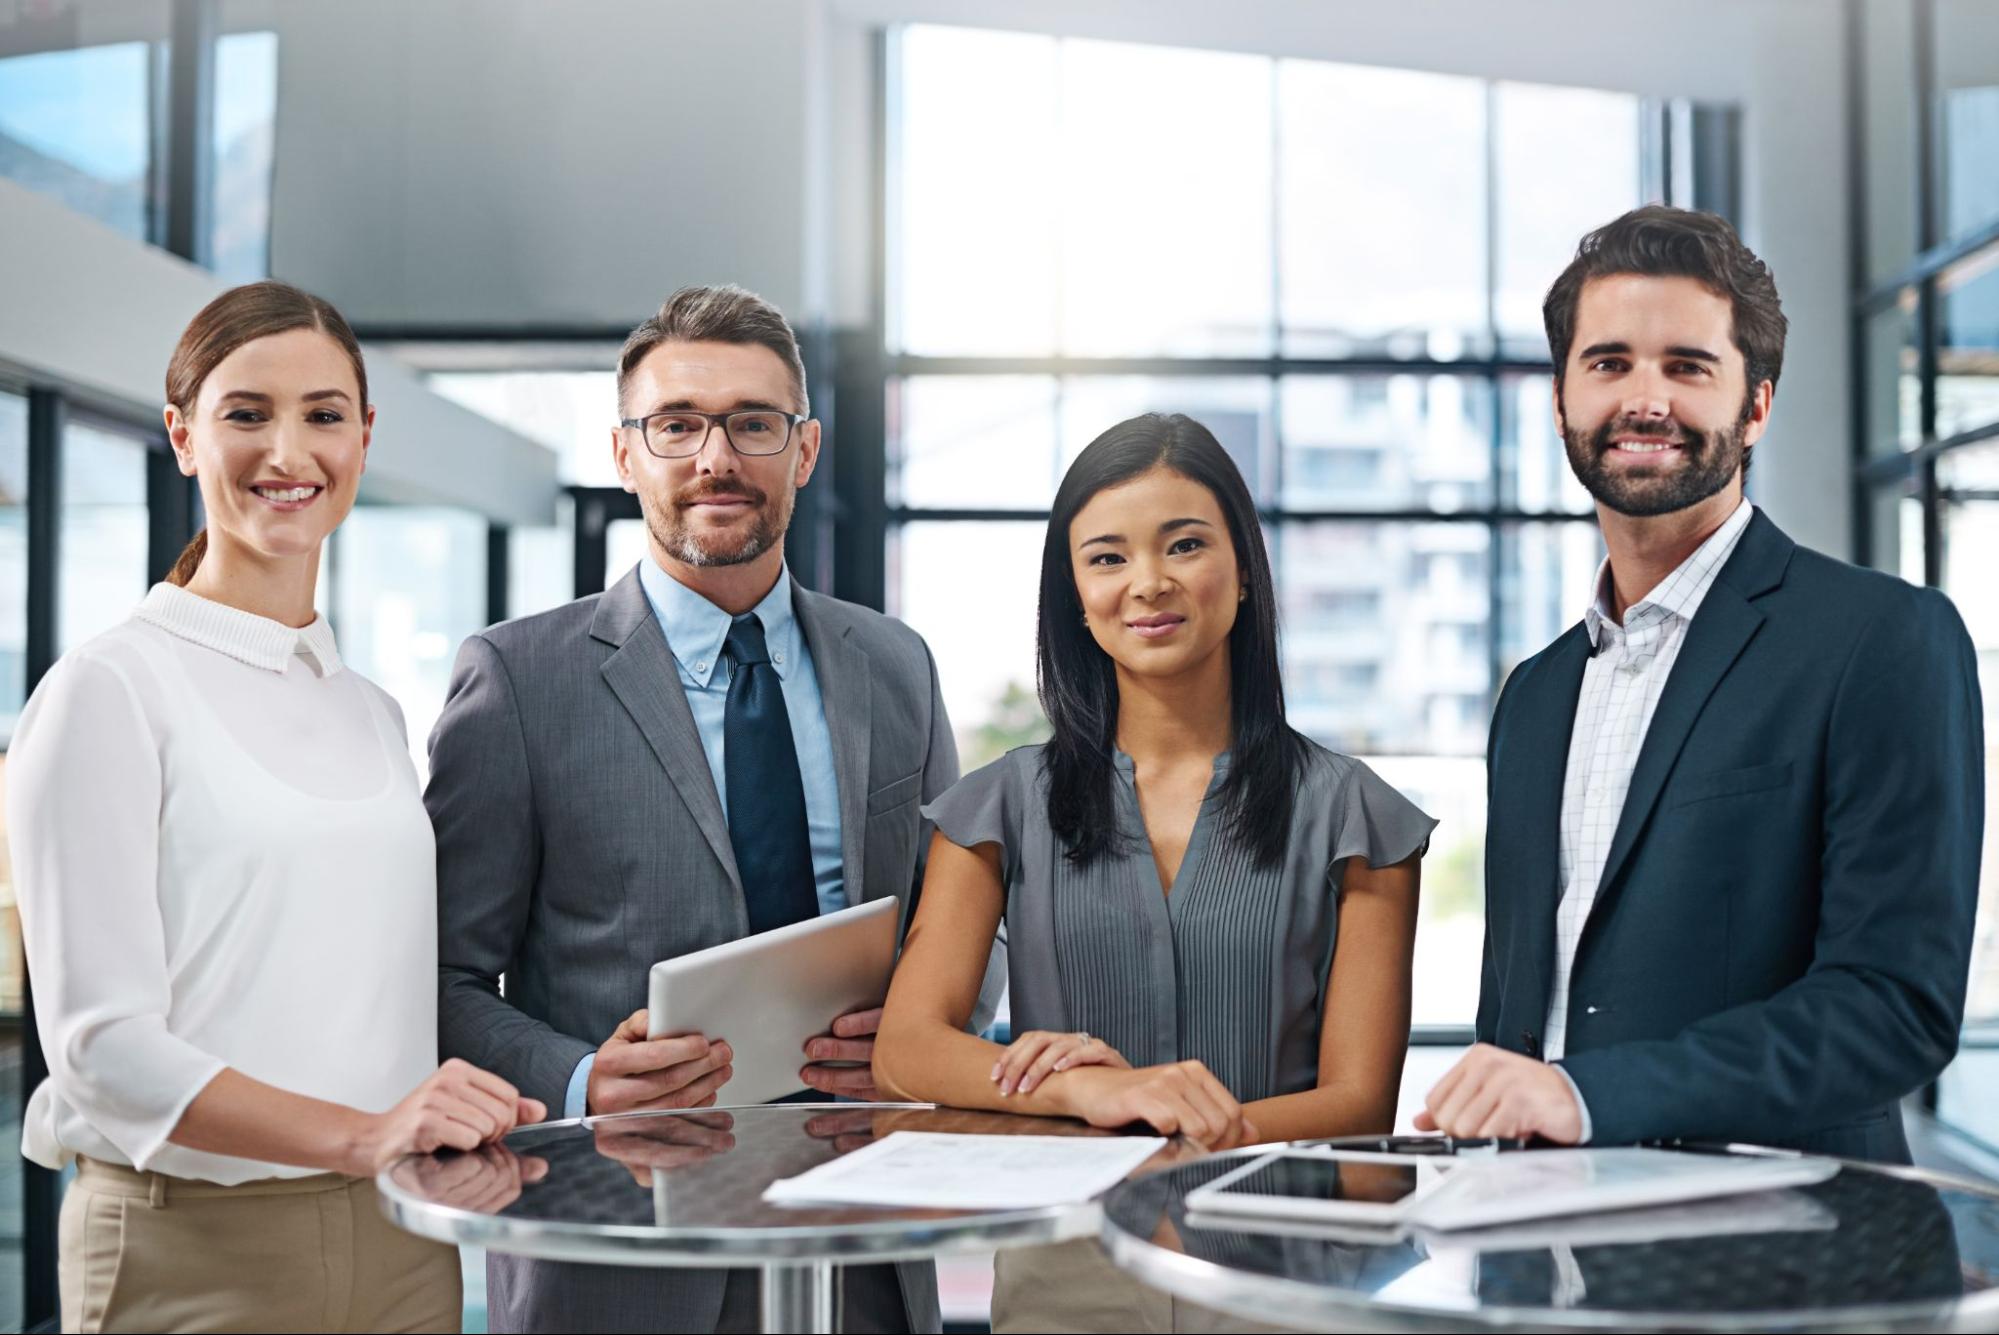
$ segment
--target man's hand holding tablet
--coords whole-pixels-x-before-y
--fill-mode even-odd
[[[847,1013],[834,1018],[827,1032],[807,1040],[803,1048],[809,1063],[800,1070],[800,1079],[813,1089],[828,1095],[871,1101],[880,1100],[872,1072],[874,1037],[880,1026],[884,1008],[878,1006]]]
[[[726,1040],[695,1034],[648,1039],[648,1010],[640,1009],[627,1018],[598,1050],[589,1074],[585,1112],[590,1115],[711,1106],[732,1074],[733,1052]]]

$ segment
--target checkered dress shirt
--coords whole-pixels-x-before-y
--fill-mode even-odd
[[[1541,1054],[1549,1062],[1566,1053],[1571,975],[1578,943],[1595,899],[1643,740],[1694,615],[1747,527],[1754,509],[1746,499],[1700,547],[1646,596],[1628,608],[1621,626],[1612,615],[1613,598],[1609,560],[1599,568],[1594,602],[1583,619],[1594,650],[1585,666],[1566,764],[1559,838],[1560,894],[1557,911],[1555,971]]]

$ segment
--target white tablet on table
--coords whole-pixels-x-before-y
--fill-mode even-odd
[[[1457,1164],[1450,1158],[1302,1146],[1266,1154],[1191,1192],[1186,1197],[1187,1210],[1220,1215],[1335,1222],[1380,1227],[1399,1225],[1444,1183]]]
[[[649,1038],[698,1033],[728,1041],[733,1051],[733,1075],[717,1096],[718,1105],[763,1103],[807,1089],[798,1072],[807,1061],[803,1046],[809,1038],[826,1033],[837,1015],[882,1004],[896,957],[899,900],[890,896],[656,963],[649,973]]]
[[[1187,1195],[1187,1208],[1208,1215],[1294,1220],[1377,1227],[1402,1226],[1431,1231],[1483,1228],[1532,1220],[1670,1206],[1725,1197],[1743,1198],[1824,1181],[1839,1171],[1837,1161],[1809,1157],[1717,1155],[1644,1148],[1542,1149],[1458,1157],[1401,1155],[1302,1146],[1268,1154]]]

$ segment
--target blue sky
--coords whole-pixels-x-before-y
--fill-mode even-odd
[[[127,181],[143,173],[148,162],[147,44],[134,42],[0,59],[0,132],[102,179]],[[215,124],[217,145],[226,145],[274,113],[277,71],[275,33],[256,32],[224,36],[217,53]]]
[[[125,180],[142,174],[148,161],[146,43],[128,43],[15,57],[0,61],[0,131],[43,153],[71,163],[93,175],[108,180]]]

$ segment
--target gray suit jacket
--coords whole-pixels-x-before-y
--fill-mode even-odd
[[[471,636],[460,650],[446,705],[431,738],[427,804],[438,842],[441,1051],[502,1075],[559,1116],[574,1067],[645,1001],[651,964],[747,935],[746,906],[722,808],[668,644],[634,570],[606,592]],[[919,810],[958,778],[957,753],[926,644],[901,622],[794,586],[794,608],[815,664],[835,753],[847,897],[854,903],[891,895],[911,904],[930,834]],[[569,1268],[494,1256],[490,1262],[493,1329],[713,1329],[722,1302],[725,1270],[638,1271],[595,1286]],[[939,1327],[933,1266],[899,1266],[912,1331]]]

